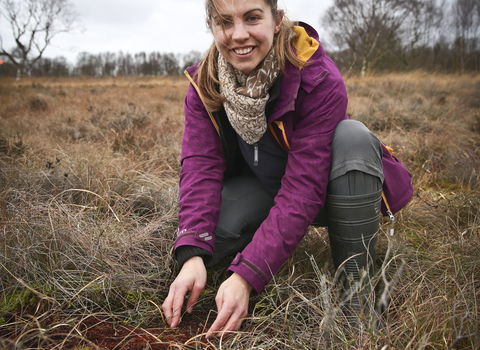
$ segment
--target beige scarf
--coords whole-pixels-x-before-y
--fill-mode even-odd
[[[234,67],[220,54],[218,61],[219,69],[220,91],[221,95],[225,98],[224,107],[229,120],[232,126],[242,139],[249,144],[254,144],[261,138],[267,129],[267,123],[265,113],[265,107],[269,97],[268,91],[275,81],[280,71],[280,68],[276,60],[274,49],[272,48],[265,58],[253,72],[248,76]]]

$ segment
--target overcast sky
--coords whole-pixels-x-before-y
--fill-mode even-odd
[[[79,22],[85,30],[67,34],[60,34],[54,38],[51,46],[44,52],[44,57],[65,56],[71,63],[75,63],[79,52],[99,53],[108,51],[115,52],[120,51],[134,53],[143,51],[148,53],[155,51],[163,53],[171,52],[178,53],[186,53],[193,50],[203,52],[207,50],[212,41],[212,35],[206,30],[205,21],[204,0],[71,0],[79,16]],[[279,0],[279,8],[284,8],[290,19],[303,21],[314,27],[319,32],[321,40],[324,33],[320,28],[319,18],[331,4],[334,0]],[[14,46],[9,27],[2,17],[0,24],[0,33],[3,39],[4,48],[9,49]]]

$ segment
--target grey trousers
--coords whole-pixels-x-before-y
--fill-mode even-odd
[[[377,192],[382,188],[383,179],[382,150],[380,141],[360,122],[352,120],[344,120],[337,125],[332,141],[332,159],[327,194],[350,196],[362,195]],[[218,225],[215,231],[215,237],[214,258],[208,265],[215,265],[223,258],[240,252],[249,244],[258,228],[267,217],[274,204],[274,198],[262,185],[257,177],[234,177],[225,181],[222,193],[222,200]],[[324,206],[311,224],[317,226],[327,226],[327,214]]]

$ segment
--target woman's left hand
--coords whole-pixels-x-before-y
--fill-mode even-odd
[[[217,333],[224,333],[238,330],[243,322],[243,318],[247,315],[248,309],[250,292],[254,288],[245,279],[234,272],[220,287],[215,300],[217,305],[218,313],[217,318],[208,331],[206,337],[208,338]]]

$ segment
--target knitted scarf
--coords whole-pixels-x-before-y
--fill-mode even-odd
[[[269,97],[268,91],[275,81],[280,71],[280,68],[276,60],[274,49],[272,48],[263,61],[254,70],[249,76],[243,73],[234,67],[220,54],[218,59],[220,87],[220,93],[225,98],[224,107],[228,118],[232,126],[242,139],[249,144],[254,144],[261,138],[267,129],[267,123],[265,113],[265,107]]]

